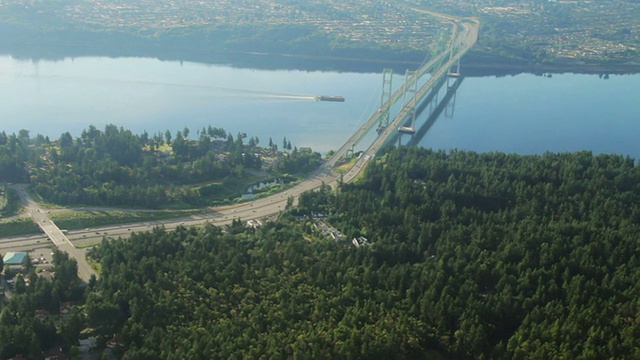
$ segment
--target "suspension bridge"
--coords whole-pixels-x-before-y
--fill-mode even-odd
[[[398,131],[409,133],[415,133],[415,118],[420,104],[434,96],[447,77],[460,77],[460,60],[464,55],[477,41],[479,22],[473,19],[446,17],[452,26],[450,38],[447,45],[436,51],[430,60],[414,71],[406,70],[404,83],[394,91],[392,91],[392,70],[384,70],[383,75],[383,87],[381,99],[381,105],[350,137],[323,166],[325,170],[333,167],[338,161],[349,153],[354,151],[356,145],[375,128],[378,134],[369,147],[363,153],[364,162],[373,157]],[[400,111],[393,117],[391,116],[392,108],[402,99]],[[425,82],[423,78],[427,74],[431,75]]]

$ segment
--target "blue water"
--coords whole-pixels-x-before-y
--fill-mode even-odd
[[[268,144],[270,136],[280,147],[284,136],[295,146],[309,146],[322,152],[338,148],[367,117],[379,107],[383,76],[378,73],[352,73],[241,69],[228,66],[185,63],[144,58],[97,58],[87,57],[57,61],[23,61],[0,56],[0,131],[11,133],[27,128],[34,135],[39,133],[57,139],[65,130],[77,137],[90,123],[100,128],[112,123],[139,133],[146,131],[151,134],[169,129],[174,133],[189,126],[191,138],[196,138],[198,130],[206,126],[222,127],[233,134],[240,132],[259,137],[261,145]],[[457,92],[453,118],[439,118],[420,143],[421,146],[443,149],[465,149],[479,151],[504,151],[524,154],[584,150],[625,154],[640,159],[640,142],[636,139],[640,133],[640,75],[613,76],[606,80],[594,75],[562,74],[549,78],[525,74],[515,76],[466,78]],[[339,95],[347,98],[345,103],[313,101],[313,95]],[[394,77],[394,85],[399,86],[404,76]]]
[[[590,150],[596,153],[620,153],[640,159],[640,83],[640,75],[613,76],[606,80],[594,75],[560,74],[550,78],[525,74],[516,76],[498,77],[465,78],[456,94],[453,118],[440,117],[420,142],[421,146],[439,149],[462,149],[482,152],[499,151],[526,154],[583,150]]]
[[[16,60],[10,57],[0,57],[0,129],[12,133],[24,129],[30,130],[32,135],[39,133],[57,139],[65,130],[78,137],[91,123],[100,129],[111,123],[139,133],[146,131],[151,134],[169,129],[174,134],[185,127],[190,128],[190,138],[197,138],[197,130],[207,126],[222,127],[235,136],[239,132],[258,137],[261,145],[268,145],[270,136],[280,147],[285,136],[295,146],[309,146],[323,152],[339,147],[379,104],[381,81],[377,74],[288,71],[270,71],[232,68],[228,66],[173,62],[144,58],[78,58],[55,62],[47,61],[32,62]],[[347,99],[346,103],[314,101],[313,95],[340,95]]]

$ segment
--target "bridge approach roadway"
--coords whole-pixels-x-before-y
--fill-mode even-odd
[[[346,183],[353,181],[380,149],[405,121],[412,111],[412,107],[405,105],[389,124],[363,153],[355,164],[347,173],[340,175],[332,171],[337,162],[379,122],[381,117],[403,94],[402,87],[391,95],[380,111],[376,111],[345,143],[339,150],[308,178],[285,192],[249,202],[231,206],[209,209],[212,211],[199,215],[169,220],[119,225],[72,231],[63,234],[48,218],[45,212],[22,193],[23,199],[27,204],[31,215],[60,250],[67,252],[78,261],[80,277],[86,281],[93,272],[88,266],[83,252],[72,245],[75,243],[100,241],[104,236],[128,238],[132,232],[147,231],[159,226],[170,230],[178,226],[201,225],[208,223],[214,225],[225,225],[231,223],[233,219],[245,220],[267,218],[275,215],[284,209],[289,198],[297,199],[301,193],[319,188],[323,184],[335,185],[340,178]],[[454,38],[450,48],[437,55],[416,72],[416,76],[422,76],[429,70],[432,76],[414,95],[418,104],[441,78],[447,75],[449,70],[476,42],[479,23],[473,19],[464,19],[448,16],[440,16],[453,24]],[[0,239],[0,252],[17,250],[23,246],[31,247],[38,237],[23,236],[11,238]],[[434,70],[434,64],[440,63],[448,56],[448,60]],[[427,12],[435,16],[439,15]]]

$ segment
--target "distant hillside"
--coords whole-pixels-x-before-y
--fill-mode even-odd
[[[95,55],[108,56],[146,56],[164,59],[232,63],[240,66],[351,70],[376,68],[396,65],[402,70],[409,64],[419,64],[429,53],[439,32],[447,32],[451,25],[413,9],[424,7],[462,16],[475,16],[481,21],[479,42],[465,61],[470,71],[561,71],[624,72],[640,70],[640,4],[636,1],[603,0],[596,2],[510,1],[466,0],[455,2],[436,0],[427,5],[412,1],[388,2],[356,0],[348,2],[333,0],[313,4],[302,1],[278,1],[271,5],[255,0],[243,1],[244,6],[234,7],[224,3],[191,1],[177,3],[161,0],[152,4],[142,0],[130,0],[115,8],[106,3],[81,1],[55,2],[42,1],[26,4],[19,0],[5,0],[0,8],[0,52],[20,57],[54,59],[69,56]]]

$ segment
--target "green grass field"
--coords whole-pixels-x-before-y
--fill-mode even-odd
[[[197,214],[202,214],[204,210],[176,211],[126,211],[114,210],[92,211],[89,210],[85,211],[68,211],[51,214],[50,218],[61,229],[73,230],[87,228],[109,225],[161,220],[175,218],[185,217]]]
[[[38,233],[40,232],[38,225],[33,222],[30,218],[18,218],[8,221],[0,222],[0,237],[7,237]]]

